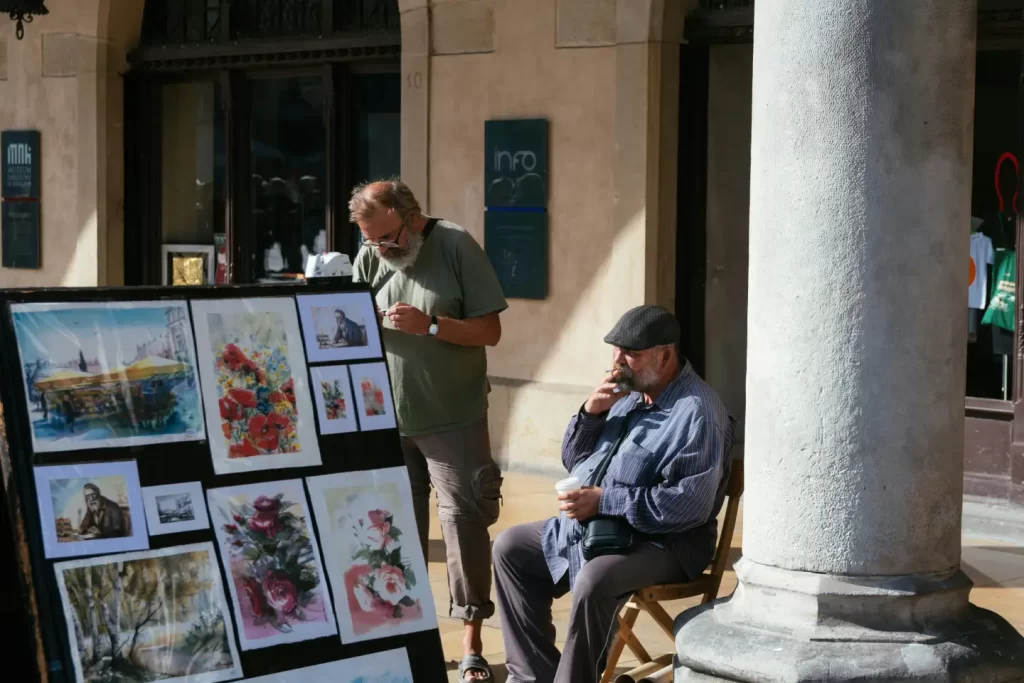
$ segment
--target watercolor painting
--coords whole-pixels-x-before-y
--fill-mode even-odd
[[[290,298],[265,298],[231,301],[192,301],[198,345],[199,372],[210,432],[210,442],[215,472],[220,474],[321,464],[313,407],[307,384],[307,372],[294,301]]]
[[[344,365],[315,367],[311,369],[312,383],[314,389],[321,434],[335,434],[353,432],[359,430],[356,415],[357,408],[353,399],[348,368]]]
[[[216,683],[240,678],[242,673],[212,542],[143,552],[57,563],[55,569],[74,665],[76,683],[127,683],[161,681],[168,683]]]
[[[337,630],[315,536],[312,532],[302,480],[298,479],[208,490],[209,503],[233,602],[242,651],[334,635]]]
[[[136,463],[132,461],[44,467],[34,467],[34,473],[44,544],[44,553],[47,558],[57,558],[145,549],[149,547],[144,521],[144,515]]]
[[[334,591],[338,624],[343,644],[438,628],[424,559],[413,514],[411,490],[406,468],[398,467],[368,471],[333,474],[308,478],[307,482],[320,535],[323,541],[328,575]]]
[[[209,522],[203,490],[201,482],[196,481],[148,487],[142,489],[148,527],[150,536],[190,531],[209,529]]]
[[[349,367],[355,390],[355,394],[361,430],[366,431],[396,428],[397,424],[386,364],[381,363],[356,364]]]
[[[369,292],[344,293],[298,296],[297,300],[301,317],[307,354],[311,363],[344,361],[360,359],[377,358],[382,356],[381,345],[375,307]]]
[[[297,681],[304,683],[413,683],[409,660],[405,647],[341,660],[270,675],[247,679],[248,683],[281,683]]]
[[[205,440],[202,404],[200,399],[193,337],[187,305],[180,301],[149,302],[17,304],[11,306],[30,418],[33,449],[37,453]]]

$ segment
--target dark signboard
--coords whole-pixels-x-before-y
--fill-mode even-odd
[[[7,198],[29,198],[38,199],[40,190],[40,133],[36,131],[15,131],[9,130],[0,133],[0,154],[2,154],[2,197]]]
[[[485,216],[485,250],[496,272],[506,297],[529,299],[546,299],[548,291],[548,217],[546,211],[486,211]]]
[[[548,167],[548,123],[546,119],[515,119],[485,121],[485,207],[547,207]]]
[[[2,206],[2,221],[0,221],[0,232],[2,236],[0,247],[0,260],[3,268],[41,269],[40,234],[40,203],[35,201],[3,201]]]

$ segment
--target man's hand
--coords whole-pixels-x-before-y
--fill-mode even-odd
[[[558,494],[558,499],[562,502],[559,509],[565,512],[567,517],[581,522],[598,515],[602,491],[601,487],[585,487],[578,490]]]
[[[591,415],[599,415],[605,413],[616,403],[623,398],[628,395],[628,392],[622,391],[618,386],[615,379],[615,373],[611,372],[605,379],[602,384],[597,387],[588,398],[584,405],[584,410]]]
[[[431,319],[428,315],[411,305],[399,302],[390,307],[385,314],[395,329],[411,334],[424,335],[428,333]]]

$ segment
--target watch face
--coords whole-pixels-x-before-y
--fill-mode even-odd
[[[431,324],[429,328],[429,335],[432,336],[436,336],[438,329],[438,327],[436,323],[435,324]]]

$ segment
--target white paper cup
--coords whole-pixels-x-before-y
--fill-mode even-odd
[[[568,477],[555,483],[556,492],[560,494],[578,490],[582,487],[582,483],[574,476]]]

